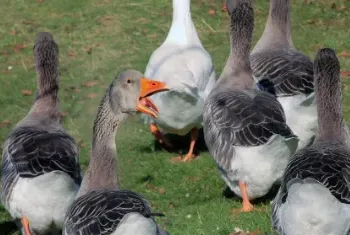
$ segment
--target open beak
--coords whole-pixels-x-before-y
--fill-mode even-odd
[[[137,104],[137,111],[147,114],[153,117],[153,118],[157,118],[159,111],[158,109],[152,101],[148,96],[150,96],[158,92],[169,90],[166,84],[163,82],[156,81],[145,78],[141,78],[140,80],[141,86],[141,90],[139,96],[139,100]]]

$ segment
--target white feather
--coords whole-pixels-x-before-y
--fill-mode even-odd
[[[257,198],[266,195],[273,185],[274,184],[280,182],[286,167],[292,155],[295,151],[298,145],[298,138],[291,138],[287,140],[279,135],[275,135],[265,144],[260,146],[250,147],[235,147],[235,155],[232,159],[231,164],[231,172],[220,172],[223,178],[235,194],[241,197],[241,192],[239,186],[239,182],[240,180],[246,183],[249,199]]]
[[[151,218],[147,218],[138,213],[127,213],[123,218],[116,230],[112,235],[155,235],[157,230],[156,224],[155,223]]]
[[[173,19],[171,27],[167,37],[161,46],[154,51],[150,58],[145,72],[145,76],[158,81],[166,82],[171,91],[154,94],[151,97],[160,113],[157,119],[152,121],[159,125],[160,129],[169,133],[181,135],[186,135],[193,127],[201,127],[204,106],[204,102],[215,83],[215,73],[211,57],[202,45],[190,15],[190,0],[173,0]],[[151,120],[147,115],[142,115],[146,122],[151,122]]]
[[[283,228],[285,235],[347,235],[350,228],[350,205],[339,202],[330,192],[326,187],[310,179],[292,181],[288,186],[288,195],[285,203],[279,208],[277,216],[278,221],[283,221],[278,225]]]
[[[312,93],[308,96],[302,95],[297,95],[289,97],[277,97],[278,100],[281,104],[284,110],[286,117],[286,123],[291,129],[295,135],[297,135],[300,141],[299,142],[297,151],[306,147],[313,140],[318,128],[316,104],[315,101],[315,95],[316,94]]]
[[[43,233],[49,229],[53,225],[59,228],[63,227],[66,211],[71,205],[73,203],[79,187],[78,186],[69,175],[60,171],[54,171],[34,178],[19,178],[19,179],[13,189],[9,202],[9,206],[8,210],[14,218],[20,218],[23,216],[27,216],[31,228],[39,233]]]

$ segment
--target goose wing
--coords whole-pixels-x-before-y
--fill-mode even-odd
[[[204,116],[204,127],[205,139],[212,155],[220,165],[228,167],[234,154],[234,146],[256,146],[264,144],[269,140],[272,135],[278,134],[287,138],[295,137],[285,121],[285,117],[282,106],[272,95],[264,92],[253,90],[221,90],[210,95],[206,102]]]
[[[94,190],[96,191],[91,191],[84,195],[78,198],[66,216],[65,227],[64,225],[65,234],[74,235],[103,235],[112,234],[116,229],[123,218],[127,213],[137,212],[146,217],[152,216],[150,205],[140,196],[134,192],[123,190]]]
[[[264,51],[252,54],[250,58],[251,62],[251,65],[255,79],[259,81],[263,79],[269,79],[274,85],[277,96],[291,96],[299,94],[303,94],[308,95],[314,91],[313,80],[314,82],[313,73],[313,63],[308,57],[295,50],[285,49],[287,50]]]
[[[332,194],[335,197],[341,202],[346,204],[350,204],[350,153],[347,149],[334,145],[321,145],[319,144],[300,151],[291,160],[286,169],[279,192],[272,204],[272,221],[276,226],[278,218],[277,213],[280,206],[285,202],[288,195],[288,184],[293,180],[298,180],[311,179],[325,186]]]
[[[62,171],[68,174],[79,186],[81,181],[80,167],[79,166],[77,150],[74,139],[64,132],[51,132],[31,127],[19,127],[10,133],[3,150],[2,169],[2,199],[6,201],[6,197],[18,178],[18,177],[31,178],[54,171]]]

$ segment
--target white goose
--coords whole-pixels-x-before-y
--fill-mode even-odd
[[[250,59],[254,78],[259,81],[264,81],[269,80],[274,86],[275,93],[285,112],[287,124],[300,139],[298,149],[302,149],[313,142],[315,134],[317,130],[317,120],[316,107],[313,80],[313,63],[307,56],[296,50],[293,44],[291,32],[290,11],[290,0],[270,0],[270,7],[268,19],[263,34],[255,46],[251,53]]]
[[[349,137],[348,129],[343,116],[341,82],[339,77],[340,69],[339,62],[333,50],[326,48],[320,50],[316,56],[314,64],[316,97],[319,129],[314,142],[312,145],[296,153],[287,167],[284,175],[282,179],[282,185],[272,205],[272,223],[274,228],[282,235],[348,235],[350,232],[350,160]]]
[[[201,43],[191,17],[190,8],[190,0],[173,0],[173,18],[171,27],[166,39],[161,46],[154,51],[150,59],[145,72],[145,76],[151,77],[156,80],[166,82],[171,90],[165,92],[154,94],[151,98],[160,111],[158,119],[151,119],[147,116],[144,116],[150,124],[150,129],[153,135],[162,143],[170,147],[171,143],[162,135],[160,131],[180,135],[185,135],[191,131],[191,141],[189,151],[182,160],[185,161],[190,161],[194,158],[193,151],[198,134],[198,130],[202,125],[202,121],[204,102],[215,83],[215,73],[211,57]]]

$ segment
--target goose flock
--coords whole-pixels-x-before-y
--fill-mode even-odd
[[[173,17],[171,27],[165,40],[151,55],[144,74],[131,68],[118,74],[107,89],[98,109],[93,128],[92,148],[88,167],[83,175],[80,168],[77,144],[61,124],[60,107],[58,95],[60,79],[59,60],[59,48],[50,32],[37,33],[33,51],[37,75],[37,93],[33,104],[28,113],[9,133],[3,147],[1,177],[1,201],[14,220],[23,235],[169,235],[154,219],[166,212],[153,211],[146,199],[135,192],[121,189],[118,173],[115,139],[119,126],[131,116],[140,113],[156,140],[166,148],[174,146],[165,134],[185,135],[190,134],[191,138],[187,155],[173,158],[180,162],[190,162],[196,158],[194,150],[199,130],[203,128],[205,142],[221,177],[230,189],[242,199],[241,212],[250,212],[255,210],[251,200],[267,195],[274,186],[278,186],[279,190],[271,205],[271,225],[277,233],[283,235],[350,235],[350,139],[349,130],[343,116],[340,64],[334,51],[329,48],[319,49],[313,62],[294,47],[291,31],[290,0],[270,0],[270,9],[264,32],[254,47],[251,46],[254,27],[254,12],[251,0],[226,0],[223,7],[229,17],[230,52],[221,74],[217,79],[211,56],[202,45],[191,16],[190,0],[173,0]]]

